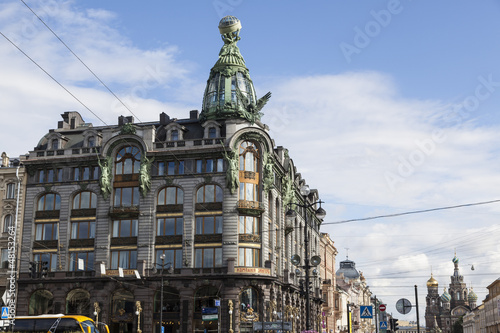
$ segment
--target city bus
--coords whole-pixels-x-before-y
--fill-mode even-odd
[[[85,316],[77,315],[51,314],[44,314],[46,315],[30,316],[17,316],[14,321],[14,325],[9,328],[9,332],[18,333],[69,333],[110,333],[107,324],[99,323],[100,330],[97,328],[94,322],[91,318]]]

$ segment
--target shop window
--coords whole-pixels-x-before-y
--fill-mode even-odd
[[[109,331],[111,332],[130,333],[134,332],[134,324],[138,317],[135,314],[135,302],[136,300],[134,296],[131,292],[124,290],[118,290],[112,294],[111,301],[111,317]]]
[[[89,292],[83,289],[74,289],[69,292],[66,298],[66,309],[65,314],[70,314],[91,316],[91,307],[90,296]],[[72,331],[64,329],[63,332],[72,332]],[[57,329],[58,333],[60,329],[60,324]]]
[[[44,314],[53,313],[53,296],[51,292],[47,290],[41,289],[43,290],[36,290],[30,297],[29,301],[28,314],[31,315],[39,315]]]

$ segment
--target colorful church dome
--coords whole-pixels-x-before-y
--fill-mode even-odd
[[[441,296],[441,300],[445,303],[447,303],[451,301],[451,296],[447,291],[445,287],[444,290],[444,291],[442,295]]]
[[[431,272],[431,277],[427,282],[427,287],[437,287],[438,285],[438,284],[437,280],[434,279],[432,274]]]
[[[469,291],[468,297],[468,301],[471,303],[475,303],[477,301],[478,297],[474,292],[472,288],[472,286]]]

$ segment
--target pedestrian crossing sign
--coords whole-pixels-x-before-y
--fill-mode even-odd
[[[387,328],[387,321],[380,321],[380,326],[378,327],[382,330],[386,330]]]
[[[9,319],[9,308],[4,306],[5,307],[2,307],[1,317],[2,321],[4,319]]]
[[[360,306],[360,318],[373,318],[373,307],[371,306]]]

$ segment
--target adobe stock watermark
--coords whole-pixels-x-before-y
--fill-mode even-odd
[[[38,2],[39,6],[36,10],[32,8],[38,17],[33,14],[31,12],[31,20],[24,17],[21,21],[20,33],[14,35],[10,38],[17,46],[21,45],[23,39],[27,39],[29,40],[35,38],[42,30],[46,30],[46,28],[43,24],[38,18],[39,16],[45,23],[49,17],[54,17],[60,12],[61,8],[59,3],[54,0],[44,0]],[[23,9],[30,10],[25,8]]]
[[[381,33],[382,29],[388,27],[394,16],[399,14],[404,10],[400,0],[389,0],[385,9],[377,10],[371,10],[370,14],[373,19],[369,21],[364,25],[363,29],[357,26],[354,27],[355,34],[353,38],[352,44],[341,42],[339,46],[342,53],[347,62],[350,63],[354,54],[360,54],[362,50],[369,46],[373,38],[377,37]]]
[[[432,132],[429,138],[415,141],[415,148],[407,156],[397,155],[397,173],[386,171],[384,175],[387,184],[392,192],[395,192],[397,185],[405,182],[407,178],[411,177],[428,159],[433,154],[437,151],[438,145],[443,143],[448,139],[444,129],[440,129]],[[449,122],[453,121],[452,126],[459,126],[465,119],[469,118],[471,113],[477,110],[482,102],[488,99],[496,90],[500,85],[500,81],[496,82],[493,79],[493,75],[489,74],[486,78],[480,75],[477,79],[479,82],[475,88],[474,93],[464,98],[461,102],[445,112],[444,119]]]
[[[213,0],[212,4],[219,18],[220,20],[230,12],[234,10],[235,8],[243,3],[243,0]]]

